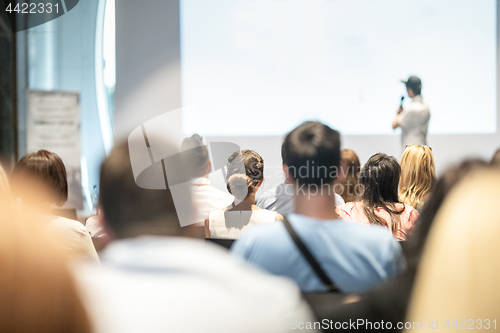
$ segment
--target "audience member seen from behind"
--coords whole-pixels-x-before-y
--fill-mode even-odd
[[[246,150],[234,152],[229,158],[227,166],[227,187],[229,192],[235,197],[235,201],[229,207],[211,212],[207,216],[205,223],[205,236],[208,238],[214,238],[237,239],[249,229],[257,225],[263,224],[274,223],[277,219],[282,221],[283,217],[275,212],[258,207],[255,203],[255,194],[262,184],[264,180],[263,174],[264,170],[264,162],[261,156],[254,151]]]
[[[335,190],[337,194],[341,195],[345,203],[358,201],[362,191],[359,185],[359,181],[360,163],[359,159],[357,155],[353,150],[349,149],[341,149],[341,161],[342,171],[344,174],[341,181],[335,186]]]
[[[340,220],[335,212],[335,200],[334,185],[338,179],[340,163],[340,136],[338,132],[319,122],[305,122],[286,136],[284,146],[287,181],[294,185],[295,203],[295,212],[287,217],[291,226],[315,258],[329,279],[341,292],[350,293],[366,291],[401,272],[405,266],[400,246],[388,231],[379,226],[366,227],[355,223]],[[241,237],[232,247],[232,253],[274,274],[286,276],[292,279],[306,292],[332,290],[316,274],[298,248],[287,231],[284,223],[275,223],[254,228]]]
[[[91,239],[90,235],[83,224],[78,221],[62,217],[56,216],[51,214],[51,208],[54,206],[61,206],[66,202],[68,195],[68,186],[66,173],[66,169],[62,160],[54,153],[44,150],[28,154],[21,158],[14,168],[11,175],[11,182],[14,198],[17,199],[23,210],[24,209],[32,208],[42,215],[42,220],[45,221],[46,225],[60,237],[70,254],[80,259],[84,259],[98,262],[99,260]]]
[[[408,96],[413,100],[406,110],[401,104],[393,121],[393,129],[401,128],[401,143],[403,148],[408,144],[426,145],[428,128],[430,119],[430,112],[429,107],[423,99],[421,94],[422,84],[420,79],[415,76],[410,76],[407,81],[402,81],[406,87]]]
[[[5,202],[0,200],[1,213],[0,218],[0,261],[1,265],[0,276],[0,332],[67,333],[89,333],[93,332],[74,280],[67,266],[66,258],[62,254],[59,247],[49,236],[46,229],[41,226],[37,216],[29,215],[27,210],[14,210],[10,201]]]
[[[489,170],[469,176],[451,192],[441,208],[429,233],[416,279],[409,307],[408,321],[422,323],[422,327],[427,327],[430,317],[433,323],[439,322],[440,327],[453,326],[456,319],[458,326],[492,329],[496,332],[498,325],[498,296],[500,292],[500,267],[497,256],[500,251],[500,243],[497,238],[500,233],[500,215],[495,213],[494,209],[500,200],[498,189],[500,185],[500,172],[496,170]],[[482,206],[494,208],[478,210],[474,205],[463,204],[481,198]]]
[[[204,220],[208,213],[227,207],[234,201],[234,197],[229,194],[214,187],[210,184],[209,174],[212,170],[212,167],[207,147],[200,135],[194,134],[182,142],[181,149],[184,153],[189,172],[192,185],[192,192],[193,200],[196,211],[195,219],[196,223],[192,226],[204,228]]]
[[[360,183],[363,187],[363,192],[360,202],[349,203],[336,209],[337,213],[342,219],[354,221],[366,225],[373,224],[387,227],[395,236],[399,240],[405,240],[412,228],[419,215],[417,211],[412,207],[406,204],[400,203],[398,197],[398,187],[401,170],[400,166],[395,158],[381,153],[372,156],[363,167],[360,174]]]
[[[291,332],[290,323],[293,319],[299,322],[313,321],[312,315],[306,304],[301,300],[298,288],[289,281],[267,275],[235,259],[224,249],[193,237],[199,234],[192,228],[181,227],[173,196],[184,203],[186,211],[190,211],[191,197],[190,191],[181,193],[165,190],[144,189],[135,184],[127,142],[114,148],[101,167],[100,182],[101,215],[104,223],[117,238],[102,251],[102,265],[79,266],[78,275],[96,325],[96,333],[173,332]],[[165,149],[174,153],[179,150],[165,143]],[[181,166],[175,173],[185,171]]]
[[[436,181],[435,166],[432,150],[428,146],[408,145],[405,150],[400,161],[401,169],[401,175],[399,183],[399,197],[400,201],[413,207],[420,212],[424,205],[426,200],[431,193]]]
[[[397,329],[397,323],[404,321],[416,273],[427,236],[437,213],[448,194],[461,180],[467,178],[471,172],[487,167],[487,163],[481,160],[466,160],[458,166],[447,170],[437,182],[434,190],[415,225],[415,230],[408,239],[406,255],[408,270],[402,274],[378,287],[362,295],[358,301],[338,306],[312,308],[316,311],[318,320],[328,319],[337,322],[349,321],[350,319],[355,321],[359,318],[363,318],[367,321],[373,322],[378,321],[390,322],[399,333],[402,329]],[[367,328],[351,331],[371,331],[368,326]]]
[[[270,189],[265,192],[256,199],[256,205],[261,208],[277,212],[283,216],[287,216],[289,214],[294,212],[295,207],[294,187],[285,180],[285,182]],[[335,203],[337,206],[345,204],[344,199],[339,194],[335,194]],[[281,149],[282,163],[282,167],[285,174],[286,174],[287,167],[285,163],[285,159],[283,149],[284,144],[283,143]]]

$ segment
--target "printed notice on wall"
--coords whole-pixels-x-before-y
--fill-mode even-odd
[[[67,202],[63,208],[75,208],[79,210],[83,209],[83,198],[81,184],[81,173],[80,154],[81,150],[80,133],[80,104],[78,92],[31,90],[27,92],[27,152],[34,152],[43,149],[56,153],[63,161],[66,167],[67,172],[69,193]]]

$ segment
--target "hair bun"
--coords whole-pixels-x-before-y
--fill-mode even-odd
[[[242,200],[246,198],[248,194],[249,181],[249,177],[245,174],[232,174],[228,179],[227,186],[228,184],[228,189],[231,194],[238,199]]]

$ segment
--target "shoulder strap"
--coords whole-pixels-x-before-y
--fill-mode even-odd
[[[304,243],[302,241],[295,231],[286,217],[285,216],[283,222],[285,227],[287,231],[290,235],[295,244],[307,261],[315,273],[318,277],[326,286],[329,292],[339,292],[339,290],[326,274],[320,265]]]

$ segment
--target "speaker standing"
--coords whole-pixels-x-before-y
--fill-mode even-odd
[[[420,79],[415,76],[410,76],[407,81],[402,81],[406,86],[407,92],[412,101],[408,108],[404,109],[401,104],[393,122],[393,130],[399,127],[402,129],[401,136],[402,148],[404,149],[406,145],[427,145],[427,134],[430,117],[430,113],[429,108],[422,98],[421,93],[422,84]]]

